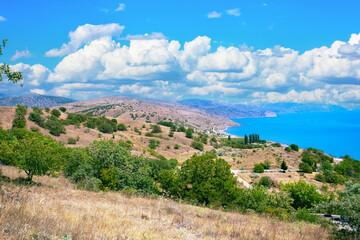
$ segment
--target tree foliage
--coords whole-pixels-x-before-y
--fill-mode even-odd
[[[293,200],[292,206],[296,209],[301,208],[310,208],[316,204],[317,204],[327,199],[321,194],[317,191],[318,189],[315,185],[309,184],[302,180],[297,182],[292,182],[284,184],[281,185],[281,189],[286,192],[288,192]]]
[[[159,181],[164,193],[168,196],[184,199],[190,201],[194,201],[198,203],[204,203],[208,205],[213,205],[228,206],[234,204],[240,192],[240,190],[234,177],[230,170],[230,165],[224,160],[220,158],[216,158],[214,154],[208,152],[203,155],[194,155],[183,163],[181,169],[179,169],[164,171],[159,175]]]
[[[20,72],[15,72],[10,69],[10,66],[5,63],[4,63],[0,65],[0,83],[3,79],[3,76],[6,76],[7,79],[15,84],[21,80],[23,80],[22,73]],[[7,39],[3,39],[2,41],[2,45],[0,42],[0,56],[4,55],[3,54],[3,49],[6,47]],[[22,86],[23,86],[23,84],[19,85]]]
[[[2,142],[0,151],[0,155],[6,156],[6,160],[2,159],[5,163],[21,168],[28,176],[28,180],[32,180],[33,175],[39,175],[39,176],[52,173],[59,170],[63,161],[64,161],[63,154],[65,149],[54,140],[48,136],[44,136],[39,133],[35,133],[25,130],[20,136],[15,132],[9,132],[12,137],[10,140]]]

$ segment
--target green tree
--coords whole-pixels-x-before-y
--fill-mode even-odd
[[[64,148],[60,146],[57,142],[48,136],[44,136],[38,133],[33,133],[22,139],[17,139],[12,142],[13,152],[12,165],[16,166],[25,171],[28,176],[27,179],[31,181],[34,175],[39,175],[39,176],[52,173],[60,169],[61,165],[63,161],[63,154]]]
[[[9,81],[13,82],[14,84],[23,79],[22,74],[21,72],[15,72],[11,71],[10,66],[5,63],[4,62],[1,66],[0,64],[0,83],[3,79],[4,74],[5,75]],[[4,55],[3,54],[3,50],[6,46],[7,39],[3,39],[2,42],[2,44],[0,44],[0,56]],[[23,85],[24,84],[19,85],[22,87]]]
[[[288,167],[285,161],[283,160],[281,164],[281,169],[285,171],[289,168]]]
[[[231,137],[232,136],[228,135],[228,141],[231,141]]]
[[[282,190],[289,193],[291,197],[291,198],[295,199],[292,205],[295,209],[302,208],[310,208],[315,205],[327,199],[320,193],[319,194],[317,186],[311,184],[307,184],[304,180],[301,180],[297,182],[292,182],[284,184],[281,185],[281,190]]]
[[[244,139],[244,144],[248,144],[249,142],[248,136],[245,134]]]
[[[224,206],[225,207],[232,206],[240,193],[240,188],[238,187],[236,179],[231,172],[229,164],[224,160],[220,158],[216,158],[214,154],[207,152],[206,154],[193,156],[182,164],[181,169],[177,169],[165,171],[159,174],[159,181],[165,195],[183,199],[190,201],[194,201],[198,203],[204,203],[208,205]]]

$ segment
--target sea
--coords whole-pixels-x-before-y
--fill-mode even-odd
[[[246,134],[258,133],[261,139],[272,141],[289,145],[293,143],[298,145],[301,149],[310,147],[322,150],[326,153],[330,154],[335,157],[340,157],[345,155],[349,155],[355,159],[360,161],[360,110],[352,111],[330,112],[300,113],[279,114],[277,117],[250,118],[231,119],[242,126],[228,128],[225,132],[234,135],[243,137]]]

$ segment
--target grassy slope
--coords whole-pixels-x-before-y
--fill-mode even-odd
[[[328,239],[330,236],[327,230],[317,225],[312,225],[304,223],[289,223],[253,214],[242,214],[220,211],[184,204],[161,198],[152,199],[126,195],[117,192],[99,193],[78,190],[62,176],[58,178],[40,177],[35,176],[34,180],[37,184],[30,187],[25,187],[11,183],[6,183],[1,186],[0,197],[1,202],[0,215],[0,239],[62,239],[63,236],[68,235],[74,239],[290,239]],[[1,166],[3,174],[13,179],[26,176],[23,173],[19,174],[18,168]]]

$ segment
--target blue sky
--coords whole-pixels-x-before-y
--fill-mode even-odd
[[[359,1],[260,1],[256,0],[240,1],[97,1],[91,0],[83,1],[14,0],[3,3],[0,12],[0,37],[9,39],[2,61],[12,65],[13,69],[23,71],[25,87],[21,89],[6,82],[0,83],[0,96],[21,95],[34,92],[80,99],[87,99],[107,95],[124,95],[167,100],[190,98],[207,98],[249,103],[268,102],[310,102],[338,104],[352,108],[360,106],[360,28]]]

